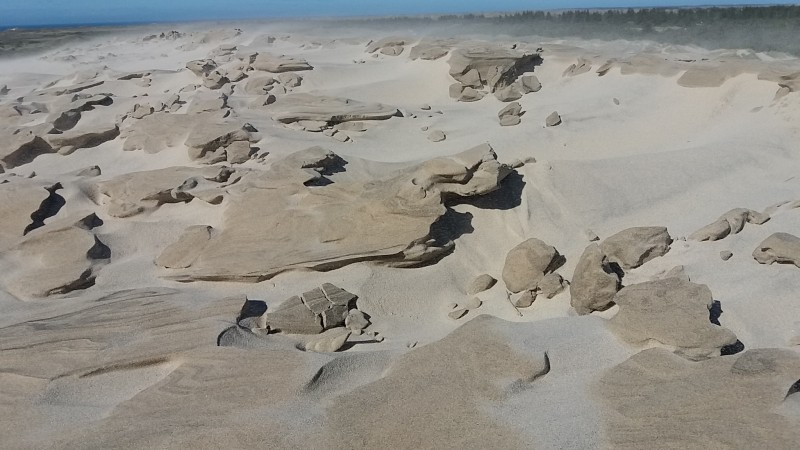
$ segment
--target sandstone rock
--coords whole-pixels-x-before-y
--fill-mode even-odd
[[[668,271],[662,276],[660,278],[664,279],[669,278],[676,278],[680,279],[684,281],[691,281],[689,276],[686,274],[684,266],[680,265],[674,267]]]
[[[471,297],[467,302],[465,302],[463,306],[470,311],[477,309],[481,307],[483,303],[479,298],[475,297]]]
[[[579,57],[578,62],[569,66],[564,72],[562,76],[576,76],[590,71],[592,67],[591,62],[583,58]]]
[[[720,253],[720,257],[723,261],[727,261],[732,258],[733,254],[732,252],[728,251],[721,251]]]
[[[187,113],[191,115],[200,114],[211,112],[219,112],[228,107],[228,96],[217,92],[205,92],[196,94],[189,103]]]
[[[289,123],[304,120],[322,121],[332,123],[365,120],[384,120],[396,115],[397,109],[378,103],[363,103],[354,100],[297,93],[299,94],[291,94],[281,97],[273,106],[271,111],[275,120],[285,123]]]
[[[753,258],[761,264],[772,264],[776,262],[783,264],[793,264],[800,268],[800,238],[787,233],[774,233],[760,243],[753,253]]]
[[[438,142],[442,141],[446,139],[446,135],[440,130],[432,130],[428,135],[428,140],[432,141],[433,142]]]
[[[351,309],[345,319],[345,325],[348,329],[353,331],[366,329],[370,325],[369,321],[364,313],[356,309]]]
[[[735,448],[743,445],[751,448],[792,449],[800,440],[800,431],[793,416],[777,414],[792,402],[791,398],[800,372],[800,359],[794,351],[783,349],[752,349],[736,355],[714,358],[697,362],[689,361],[662,348],[653,348],[641,352],[605,373],[599,381],[597,388],[607,421],[608,448],[622,449],[661,448],[707,448],[711,445],[723,448]]]
[[[704,227],[689,235],[689,239],[699,241],[713,241],[722,239],[731,234],[737,234],[742,230],[746,222],[754,224],[762,224],[769,220],[769,215],[743,208],[736,208],[724,214],[716,221]]]
[[[539,62],[539,55],[517,51],[497,46],[486,45],[469,48],[456,49],[452,53],[449,61],[450,69],[450,75],[458,81],[463,83],[464,77],[473,70],[477,71],[482,84],[492,92],[510,85],[523,73],[531,70]]]
[[[351,334],[351,332],[345,328],[341,327],[328,330],[316,336],[306,343],[305,348],[306,351],[312,351],[322,353],[330,353],[338,351],[344,346]]]
[[[513,116],[509,115],[509,116],[502,117],[500,120],[500,125],[503,126],[513,126],[517,125],[521,123],[521,120],[519,116]]]
[[[560,125],[562,122],[561,116],[556,112],[555,111],[552,113],[547,117],[545,122],[547,127],[552,127]]]
[[[460,83],[454,83],[449,86],[449,96],[454,99],[457,99],[461,97],[461,95],[465,88],[465,86]]]
[[[651,259],[662,256],[668,252],[673,241],[665,227],[633,227],[619,232],[605,239],[599,246],[610,262],[618,263],[623,269],[627,270],[638,267]]]
[[[191,226],[186,229],[177,241],[169,246],[156,258],[155,263],[161,267],[170,268],[187,268],[192,264],[199,254],[203,247],[207,244],[211,237],[213,228],[209,226],[201,225],[196,226]]]
[[[519,116],[522,111],[521,105],[517,102],[513,102],[502,108],[498,113],[498,118],[501,119],[508,116]]]
[[[409,55],[410,60],[415,60],[419,59],[424,60],[437,60],[447,55],[452,47],[456,42],[455,40],[438,40],[423,38],[418,44],[411,48]]]
[[[620,277],[614,270],[599,245],[593,243],[586,247],[577,264],[570,287],[572,307],[581,315],[589,314],[593,311],[605,310],[610,306],[616,293],[620,288]]]
[[[525,290],[520,293],[511,300],[515,307],[520,308],[526,308],[531,306],[534,302],[537,296],[536,292],[532,290]]]
[[[277,77],[277,81],[286,87],[291,88],[300,86],[302,81],[302,77],[295,73],[288,72],[284,73],[280,73]]]
[[[148,104],[136,104],[130,116],[135,119],[141,119],[145,117],[154,113],[155,109]]]
[[[314,68],[304,60],[299,58],[293,58],[285,56],[276,56],[265,53],[259,53],[252,64],[253,69],[263,71],[274,73],[290,72],[307,70],[311,70]]]
[[[248,142],[257,142],[260,138],[254,128],[248,124],[234,123],[204,123],[200,122],[190,132],[185,144],[188,148],[189,157],[196,160],[205,158],[207,154],[213,153],[219,149],[228,147],[239,141]]]
[[[522,94],[515,84],[513,84],[494,91],[495,97],[502,102],[509,102],[517,100],[521,98],[523,94]]]
[[[223,226],[191,267],[169,277],[184,281],[209,279],[216,280],[260,281],[290,269],[330,270],[353,262],[369,260],[398,267],[418,265],[442,256],[453,249],[453,241],[445,239],[438,241],[431,236],[431,225],[447,211],[444,203],[447,199],[480,195],[493,191],[510,172],[510,168],[497,162],[495,154],[487,144],[454,156],[435,159],[379,179],[367,176],[360,181],[340,181],[321,187],[308,188],[305,184],[317,181],[331,164],[336,167],[338,157],[320,149],[310,152],[301,152],[283,161],[277,161],[263,174],[252,173],[244,182],[246,187],[227,207]]]
[[[225,147],[225,152],[228,164],[240,164],[249,160],[253,151],[249,141],[236,141]]]
[[[552,298],[562,292],[565,288],[566,284],[560,274],[554,272],[546,275],[537,283],[537,293],[544,296],[549,299]]]
[[[525,94],[534,92],[538,92],[542,87],[541,83],[535,75],[526,75],[519,78],[522,93]]]
[[[111,250],[102,243],[92,230],[100,222],[93,214],[87,213],[84,219],[80,219],[74,215],[63,220],[53,222],[30,232],[20,243],[4,252],[0,257],[2,264],[8,268],[3,275],[5,289],[20,298],[43,297],[71,292],[92,286],[101,267],[107,263],[111,256]]]
[[[431,106],[427,104],[422,104],[424,105],[420,105],[420,109],[424,111],[428,111],[431,110]]]
[[[99,124],[87,125],[84,127],[77,127],[60,134],[50,134],[45,136],[45,138],[53,149],[63,155],[67,155],[78,149],[89,148],[95,147],[101,144],[114,139],[120,135],[120,129],[115,123],[108,123],[106,124]]]
[[[369,53],[374,53],[385,48],[398,47],[403,47],[406,43],[406,39],[401,37],[387,37],[376,41],[370,42],[367,46],[366,51]]]
[[[315,314],[304,304],[299,296],[293,296],[282,303],[277,307],[267,313],[267,322],[272,329],[282,332],[292,334],[317,334],[323,332],[321,317]]]
[[[496,284],[497,280],[491,276],[487,274],[483,274],[478,276],[471,281],[467,287],[466,292],[470,295],[474,295],[492,288]]]
[[[502,278],[510,292],[515,293],[525,290],[533,290],[544,276],[558,268],[563,262],[563,258],[555,248],[536,238],[531,238],[513,248],[507,255],[503,269]]]
[[[463,89],[458,98],[458,101],[465,102],[472,102],[481,100],[485,95],[483,92],[474,89],[470,87],[467,87]]]
[[[711,323],[709,316],[713,301],[711,292],[707,286],[696,284],[675,278],[667,278],[628,286],[619,291],[614,297],[614,301],[619,307],[619,312],[610,321],[612,327],[624,339],[631,342],[642,344],[652,339],[669,346],[677,347],[681,353],[693,358],[719,355],[720,348],[737,343],[737,338],[729,329]]]
[[[263,95],[271,90],[276,81],[272,76],[252,76],[254,77],[249,77],[246,83],[244,83],[244,92],[249,95]]]
[[[453,320],[457,320],[461,318],[467,314],[469,311],[465,308],[458,308],[448,313],[448,317]]]
[[[23,236],[32,230],[43,225],[45,219],[57,213],[65,199],[55,192],[63,188],[60,183],[44,183],[26,179],[22,179],[11,183],[0,184],[0,207],[4,213],[0,217],[0,252],[21,240]]]
[[[7,170],[31,162],[39,155],[55,152],[51,144],[31,131],[24,131],[4,138],[0,143],[0,163],[3,169]]]

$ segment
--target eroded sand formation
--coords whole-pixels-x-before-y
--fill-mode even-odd
[[[800,309],[795,294],[800,288],[800,193],[798,59],[740,51],[711,51],[628,42],[510,42],[499,39],[456,38],[346,30],[317,37],[297,23],[237,29],[125,30],[116,39],[75,45],[0,63],[0,435],[8,448],[759,448],[794,449],[800,439]]]

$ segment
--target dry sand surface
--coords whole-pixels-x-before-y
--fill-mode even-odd
[[[536,448],[795,449],[800,445],[800,136],[800,60],[739,50],[717,51],[634,42],[560,41],[479,36],[436,37],[411,30],[397,33],[284,24],[243,27],[195,25],[154,30],[137,28],[0,62],[0,445],[17,449],[70,448],[391,448],[395,449]]]

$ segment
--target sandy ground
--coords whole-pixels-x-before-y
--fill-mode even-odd
[[[113,37],[25,57],[0,60],[0,85],[10,89],[0,102],[5,107],[53,82],[66,87],[97,74],[107,82],[86,92],[114,94],[114,105],[83,113],[85,124],[122,116],[144,99],[159,102],[200,79],[184,67],[188,61],[205,58],[222,44],[305,59],[313,67],[291,91],[388,104],[406,114],[371,123],[365,133],[353,133],[349,142],[284,126],[262,110],[233,107],[237,117],[259,130],[258,152],[240,167],[261,170],[298,150],[319,145],[352,162],[344,172],[329,176],[334,184],[349,180],[348,171],[380,176],[401,168],[489,143],[500,161],[528,160],[495,192],[479,199],[452,203],[448,230],[456,249],[433,264],[401,269],[361,261],[328,271],[290,270],[258,283],[215,281],[176,282],[153,261],[190,225],[224,226],[234,193],[215,205],[198,200],[165,205],[125,219],[109,215],[104,201],[94,202],[83,187],[128,173],[178,166],[205,167],[189,157],[182,145],[153,154],[123,150],[123,136],[67,155],[47,153],[3,173],[62,182],[65,205],[45,223],[88,209],[104,222],[94,233],[112,252],[91,287],[40,299],[0,290],[0,432],[4,448],[369,448],[677,448],[750,448],[759,444],[788,449],[800,416],[800,400],[790,394],[768,408],[771,419],[756,423],[742,419],[741,428],[774,425],[776,438],[753,436],[726,445],[687,426],[682,441],[659,441],[658,432],[619,439],[617,410],[600,383],[603,375],[649,347],[670,347],[656,341],[634,344],[618,337],[608,323],[619,307],[585,316],[575,314],[569,288],[550,299],[539,297],[530,308],[516,308],[509,302],[501,275],[507,253],[520,242],[535,237],[555,247],[567,260],[558,272],[570,280],[592,230],[602,239],[629,227],[664,226],[675,240],[669,252],[625,273],[623,285],[649,281],[680,264],[693,282],[707,285],[723,309],[719,324],[733,332],[746,349],[781,348],[797,354],[800,341],[800,271],[792,264],[759,265],[750,254],[771,233],[800,233],[800,213],[789,203],[800,199],[800,98],[795,91],[776,99],[779,84],[762,73],[797,73],[800,62],[741,51],[714,51],[631,42],[521,40],[530,48],[542,47],[542,63],[533,70],[543,88],[518,100],[524,113],[518,126],[501,127],[496,113],[506,105],[491,95],[468,104],[449,97],[448,56],[432,61],[409,59],[408,52],[420,38],[411,29],[401,55],[367,54],[366,43],[385,35],[347,30],[314,33],[307,27],[246,25],[240,35],[231,27],[209,32],[194,24],[181,38],[142,40],[151,30],[126,30]],[[235,323],[244,296],[265,301],[270,307],[328,281],[357,295],[359,309],[371,316],[368,330],[378,337],[329,354],[299,351],[291,338],[272,334],[247,348],[217,347],[217,336]],[[712,243],[684,239],[735,207],[769,212],[772,219]],[[483,304],[456,321],[448,317],[450,304],[466,302],[469,281],[485,272],[500,281],[478,296]],[[693,87],[679,81],[690,66],[683,59],[701,60],[712,74],[728,74],[719,86]],[[701,414],[698,405],[686,405],[687,421],[717,421],[719,412],[712,401]],[[155,69],[149,86],[115,80],[116,74]],[[571,77],[563,72],[580,57],[590,61],[593,70]],[[74,172],[96,164],[103,173],[87,182]],[[491,40],[508,48],[518,40],[472,36],[458,41]],[[595,70],[610,59],[625,61],[599,77]],[[555,110],[563,117],[560,126],[545,127],[545,118]],[[432,143],[423,127],[445,132],[445,141]],[[44,121],[41,114],[24,119],[26,127]],[[731,260],[721,260],[721,251],[733,252]],[[263,45],[265,34],[278,39]]]

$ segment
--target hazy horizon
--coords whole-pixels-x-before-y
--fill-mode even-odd
[[[6,0],[0,6],[0,28],[20,27],[142,23],[229,20],[249,20],[285,18],[338,17],[437,14],[459,14],[489,12],[504,12],[530,10],[547,10],[611,8],[688,7],[713,6],[755,6],[795,4],[798,2],[750,1],[736,1],[718,2],[682,0],[674,1],[655,0],[599,1],[587,0],[545,1],[499,0],[490,3],[476,0],[445,0],[433,2],[422,0],[410,0],[400,3],[390,3],[371,0],[341,0],[337,1],[309,0],[296,1],[288,0],[233,0],[224,4],[210,0],[175,0],[167,4],[150,0],[131,0],[109,7],[105,0],[74,0],[68,3],[55,0],[10,1]]]

